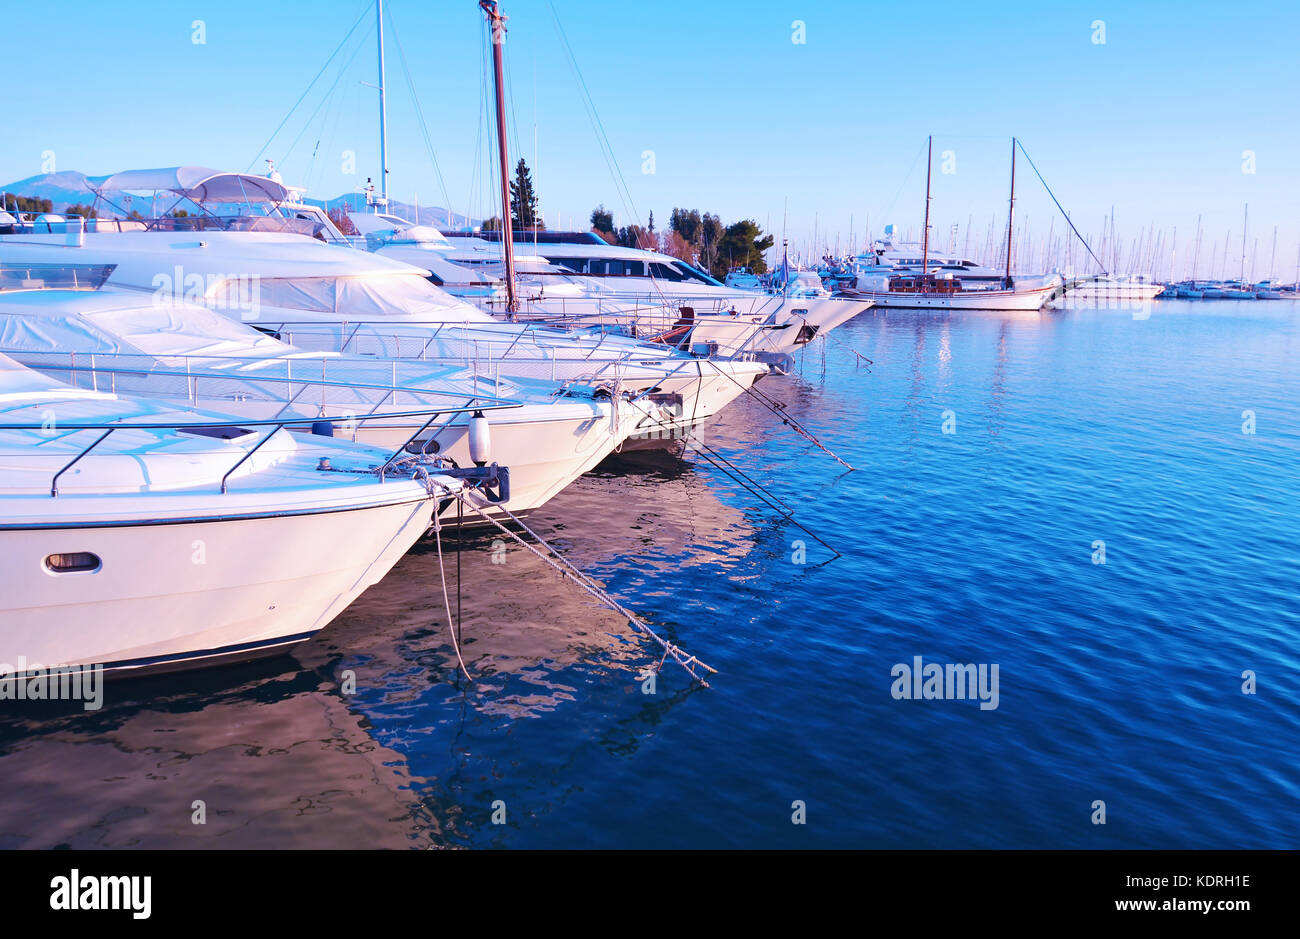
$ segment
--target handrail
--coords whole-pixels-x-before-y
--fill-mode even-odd
[[[32,370],[77,373],[147,376],[228,381],[301,384],[305,386],[330,387],[383,392],[385,396],[399,392],[413,396],[465,398],[462,392],[347,381],[311,378],[288,378],[278,375],[184,371],[164,369],[147,369],[98,364],[83,365],[43,362],[28,365]],[[489,396],[474,396],[469,400],[480,403],[465,405],[456,410],[465,411],[481,409],[497,410],[522,407],[524,402],[518,399]],[[73,355],[73,353],[13,351],[0,348],[0,354],[15,356],[38,355],[42,356]],[[197,356],[203,359],[219,359],[221,356]],[[256,359],[240,359],[236,361],[260,362]],[[113,353],[121,358],[132,354]],[[149,355],[136,357],[152,359]],[[448,408],[440,408],[440,413]]]
[[[58,496],[57,484],[58,478],[67,470],[97,446],[112,433],[114,428],[109,428],[97,439],[89,446],[84,449],[75,457],[54,474],[51,480],[51,498]]]
[[[230,475],[242,465],[259,449],[267,442],[275,436],[285,425],[279,423],[270,433],[265,435],[256,445],[244,453],[240,460],[222,477],[221,486],[221,494],[227,493],[227,481]]]
[[[57,421],[54,430],[95,430],[99,429],[146,430],[172,430],[263,427],[268,426],[303,426],[323,422],[362,422],[366,420],[392,420],[410,417],[436,416],[451,413],[463,413],[466,409],[456,409],[427,407],[415,409],[380,413],[359,418],[354,414],[330,414],[305,417],[278,417],[271,419],[198,419],[194,420],[136,421],[106,420],[95,422],[71,422]],[[0,422],[0,430],[30,430],[50,432],[50,423],[46,422]],[[39,402],[33,402],[25,407],[41,406]]]

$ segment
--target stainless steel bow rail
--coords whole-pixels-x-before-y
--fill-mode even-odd
[[[222,477],[221,493],[228,492],[228,478],[277,433],[286,427],[338,421],[360,421],[368,419],[413,418],[426,417],[425,423],[380,465],[356,470],[340,470],[359,474],[376,473],[382,482],[393,468],[433,467],[435,474],[461,479],[489,490],[484,496],[492,503],[508,499],[508,469],[496,466],[463,468],[431,462],[426,455],[409,453],[406,447],[448,409],[423,408],[388,412],[369,418],[358,418],[354,416],[324,415],[314,417],[243,420],[111,420],[88,422],[0,422],[0,430],[34,431],[48,436],[86,430],[104,431],[56,472],[51,479],[51,497],[58,497],[57,481],[64,473],[94,450],[113,433],[120,430],[163,430],[192,431],[211,438],[231,440],[245,435],[253,428],[271,428],[249,449],[242,451],[240,458]],[[219,435],[222,430],[232,431],[228,437]],[[490,492],[491,487],[497,487],[497,492]]]
[[[389,417],[390,413],[378,414],[377,409],[387,400],[394,404],[397,394],[426,399],[455,399],[465,403],[441,408],[440,413],[465,413],[481,410],[497,410],[522,407],[523,402],[516,399],[416,387],[398,384],[395,366],[393,379],[389,384],[325,378],[323,374],[329,359],[310,359],[296,360],[304,364],[321,363],[322,377],[293,375],[292,360],[251,357],[204,356],[168,357],[185,359],[185,369],[126,367],[96,361],[97,356],[116,359],[155,361],[155,357],[136,353],[83,353],[89,364],[77,365],[77,353],[11,351],[0,347],[0,353],[15,357],[31,368],[41,371],[67,372],[71,376],[88,373],[93,379],[89,390],[100,391],[98,376],[102,373],[110,378],[108,393],[117,393],[116,377],[120,375],[139,377],[186,379],[186,398],[195,406],[200,405],[197,381],[237,382],[249,385],[285,385],[288,393],[294,385],[302,385],[298,392],[284,398],[265,398],[270,403],[284,402],[282,411],[293,405],[304,392],[315,387],[384,392],[366,417]],[[196,370],[189,365],[192,358],[210,365],[218,362],[232,366],[285,364],[284,374],[227,371],[223,372]],[[67,357],[67,365],[57,360]]]

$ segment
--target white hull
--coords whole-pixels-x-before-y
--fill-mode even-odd
[[[1073,302],[1087,303],[1091,305],[1126,304],[1149,301],[1155,298],[1166,289],[1163,284],[1140,282],[1100,282],[1094,281],[1066,287],[1062,304],[1067,305]]]
[[[427,528],[434,503],[425,499],[383,506],[286,516],[167,523],[141,520],[100,527],[69,522],[64,527],[35,529],[9,525],[0,528],[0,561],[8,573],[0,623],[0,664],[97,665],[124,670],[195,667],[216,659],[249,658],[283,650],[319,631],[368,587],[380,580]],[[42,563],[48,555],[75,551],[91,552],[103,560],[98,571],[53,574]],[[77,495],[45,500],[49,517],[65,517],[87,507]]]
[[[1030,290],[1011,290],[955,292],[950,294],[940,293],[906,293],[855,291],[852,296],[872,301],[876,307],[887,309],[989,310],[994,311],[1038,311],[1059,291],[1059,285],[1050,285]]]
[[[530,318],[549,318],[566,329],[630,324],[641,337],[662,334],[683,322],[682,307],[694,312],[691,346],[714,344],[711,354],[726,358],[758,353],[790,354],[819,334],[835,328],[872,306],[869,301],[834,297],[786,297],[741,290],[719,290],[715,293],[674,296],[668,292],[663,296],[613,294],[599,298],[534,299],[530,303]],[[493,313],[490,303],[484,307]]]

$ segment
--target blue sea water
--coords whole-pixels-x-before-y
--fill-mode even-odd
[[[462,647],[474,684],[457,675],[434,549],[425,543],[295,658],[203,675],[131,683],[97,713],[28,711],[0,716],[0,846],[106,846],[1294,848],[1300,819],[1300,310],[1293,302],[1158,302],[1144,319],[1125,311],[1077,309],[1039,314],[869,312],[802,352],[795,372],[758,386],[856,469],[851,472],[788,430],[757,400],[738,401],[706,432],[705,441],[794,512],[788,520],[709,461],[609,463],[564,493],[529,523],[653,626],[718,670],[704,689],[668,661],[646,695],[643,671],[660,657],[627,626],[504,537],[481,533],[461,541]],[[998,665],[998,707],[982,710],[977,700],[897,700],[891,670],[920,656],[924,662]],[[207,824],[192,824],[194,799],[207,805]]]

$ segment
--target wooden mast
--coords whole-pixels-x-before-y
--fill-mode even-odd
[[[501,15],[495,0],[480,0],[479,5],[486,15],[491,28],[496,106],[496,118],[500,172],[502,214],[501,229],[506,278],[507,298],[507,313],[514,314],[518,309],[515,276],[515,262],[513,246],[513,227],[510,206],[507,136],[505,116],[502,47],[505,40],[505,17]]]
[[[923,279],[928,271],[928,238],[930,223],[931,183],[932,159],[932,135],[928,138],[927,155],[927,174],[926,197],[923,236],[923,261],[921,273]]]
[[[1015,191],[1016,140],[1013,136],[1011,150],[1011,176],[1006,261],[1004,285],[1005,289],[1013,289],[1013,283],[1011,274],[1012,252],[1012,236],[1014,213]]]

